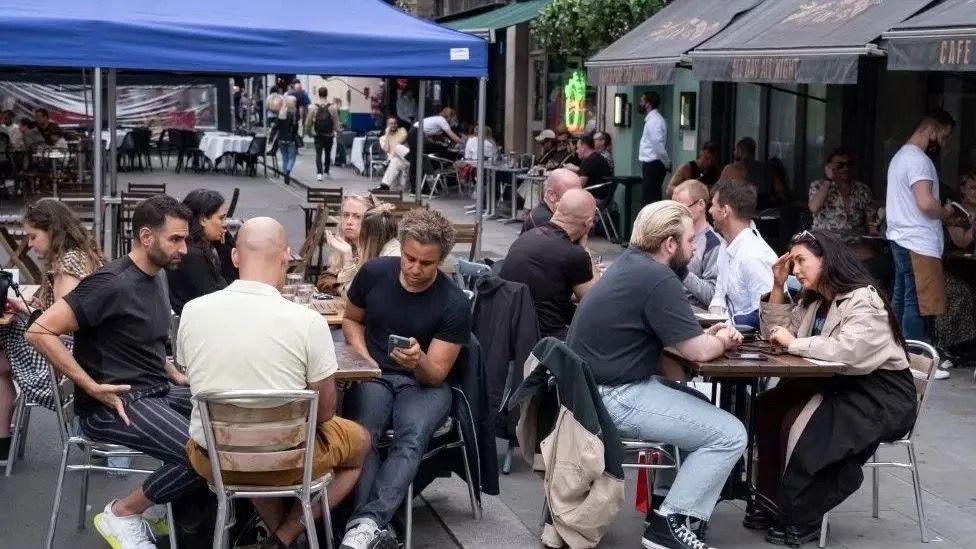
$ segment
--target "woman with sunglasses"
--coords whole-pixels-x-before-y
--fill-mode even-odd
[[[871,191],[867,185],[854,179],[853,156],[843,148],[837,148],[831,152],[824,167],[825,179],[810,184],[808,208],[813,215],[813,228],[845,234],[863,235],[876,232],[874,207]]]
[[[758,467],[757,487],[761,493],[779,504],[779,517],[757,509],[745,517],[744,526],[755,529],[767,529],[767,542],[796,547],[818,537],[822,516],[857,490],[863,479],[862,466],[874,453],[879,443],[903,437],[913,425],[916,407],[916,395],[905,341],[888,301],[875,289],[872,277],[850,248],[830,233],[814,229],[794,236],[790,251],[779,258],[773,266],[773,291],[761,302],[761,332],[773,344],[785,348],[790,354],[849,365],[844,374],[828,378],[792,378],[782,380],[776,388],[760,394],[757,407]],[[791,302],[783,287],[791,270],[803,287],[796,304]]]

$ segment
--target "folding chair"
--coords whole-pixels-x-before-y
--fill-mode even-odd
[[[908,340],[907,345],[910,355],[911,368],[924,376],[914,378],[917,396],[916,416],[911,429],[904,437],[889,443],[882,443],[878,448],[903,447],[907,449],[907,461],[878,462],[877,452],[865,466],[871,468],[872,476],[872,517],[879,518],[879,468],[897,468],[910,470],[920,533],[921,543],[929,543],[928,527],[922,499],[923,491],[918,470],[918,460],[913,441],[916,430],[918,418],[926,401],[933,376],[938,369],[940,357],[934,347],[922,341]],[[818,547],[823,548],[827,546],[828,522],[828,514],[824,513]]]
[[[79,507],[78,529],[86,528],[89,476],[90,471],[122,472],[142,474],[153,474],[153,470],[94,465],[91,457],[106,458],[106,462],[110,463],[109,459],[119,457],[147,457],[144,453],[127,448],[123,446],[95,441],[81,434],[73,435],[75,411],[74,406],[73,385],[69,379],[58,375],[49,363],[49,374],[54,386],[55,405],[60,438],[62,443],[62,454],[45,548],[49,549],[53,547],[55,534],[60,508],[65,472],[82,472],[82,480]],[[172,505],[167,503],[166,512],[170,530],[169,540],[171,549],[177,549],[177,543]],[[82,451],[85,459],[83,464],[68,464],[71,451],[76,448]]]
[[[318,393],[310,390],[281,391],[277,390],[256,390],[252,391],[206,391],[193,396],[193,400],[197,402],[211,463],[212,480],[210,487],[218,499],[217,523],[214,534],[214,548],[225,548],[228,542],[227,529],[233,525],[231,500],[239,498],[255,499],[292,497],[298,499],[302,507],[309,546],[314,549],[319,547],[312,510],[312,493],[319,494],[328,549],[333,549],[331,517],[326,490],[334,477],[331,471],[318,478],[312,478],[314,441],[316,437]],[[248,472],[292,469],[303,467],[302,484],[287,486],[251,486],[225,484],[223,471]],[[247,408],[235,404],[247,403]],[[265,403],[270,407],[255,407]]]
[[[41,404],[28,400],[25,394],[22,392],[16,396],[12,420],[13,429],[9,453],[5,465],[5,476],[10,477],[12,473],[14,462],[18,459],[23,459],[25,454],[27,433],[28,434],[31,410],[36,407],[41,406]]]

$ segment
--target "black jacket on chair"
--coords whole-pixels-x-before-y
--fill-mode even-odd
[[[468,459],[475,484],[474,490],[479,499],[481,493],[499,495],[497,452],[493,430],[495,414],[486,397],[486,380],[482,348],[476,336],[472,334],[469,343],[463,346],[448,379],[453,397],[451,416],[457,421],[466,442]],[[451,449],[422,462],[414,483],[415,494],[419,494],[434,478],[452,472],[465,479],[464,463],[458,451]],[[439,441],[435,439],[429,444],[428,451],[436,446]],[[453,432],[444,437],[453,441],[457,437]]]
[[[502,409],[510,392],[522,382],[522,366],[540,338],[538,321],[531,294],[527,286],[521,283],[504,280],[497,276],[490,276],[479,279],[475,288],[476,294],[472,322],[473,330],[479,341],[484,342],[488,403],[496,413],[496,434],[502,438],[514,439],[514,418],[509,419],[508,409]]]

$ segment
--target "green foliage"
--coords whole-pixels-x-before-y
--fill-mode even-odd
[[[666,4],[666,0],[554,0],[541,10],[539,16],[532,22],[531,29],[535,39],[552,54],[587,57],[620,38]]]

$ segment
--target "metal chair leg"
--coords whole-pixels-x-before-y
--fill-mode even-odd
[[[82,480],[80,494],[78,521],[78,529],[81,530],[85,529],[86,523],[89,482],[90,471],[87,467],[91,465],[91,452],[92,450],[90,445],[85,445],[85,467],[82,471]]]
[[[872,467],[872,518],[879,518],[879,490],[880,482],[879,471],[877,467]],[[871,458],[871,462],[877,462],[877,452]]]
[[[929,538],[927,520],[924,509],[923,498],[923,494],[920,477],[918,471],[918,462],[913,443],[910,439],[907,446],[912,475],[912,480],[915,497],[918,516],[921,543],[929,543]]]
[[[24,400],[22,415],[20,421],[18,441],[15,447],[12,440],[11,451],[16,447],[17,451],[17,459],[24,459],[25,454],[27,435],[29,431],[31,412],[32,407]]]
[[[412,535],[413,519],[412,504],[414,492],[413,491],[413,484],[411,480],[408,490],[405,502],[405,520],[404,549],[412,549]]]
[[[175,518],[173,511],[172,503],[167,503],[166,508],[167,520],[169,528],[169,539],[170,549],[178,549],[178,543]]]
[[[825,513],[823,516],[818,544],[818,547],[821,549],[825,548],[827,543],[828,527],[828,513]]]
[[[71,448],[71,444],[63,444],[62,456],[54,498],[46,543],[46,549],[53,549],[54,537],[60,508],[63,485],[69,454]]]
[[[308,542],[310,549],[319,549],[318,539],[316,535],[314,517],[312,511],[311,503],[308,497],[299,497],[302,507],[305,526]]]
[[[18,447],[20,443],[21,434],[23,429],[22,422],[24,411],[26,405],[25,396],[22,394],[17,397],[12,420],[13,428],[12,438],[8,455],[6,462],[6,467],[5,476],[11,477],[13,465],[17,458],[18,454]]]
[[[462,445],[461,451],[466,478],[466,482],[472,509],[472,514],[475,520],[480,520],[482,512],[481,505],[475,492],[470,466],[466,450],[466,446],[463,434],[459,426],[457,428],[459,439]]]
[[[322,517],[323,521],[323,526],[326,536],[326,549],[334,549],[333,530],[330,507],[329,507],[327,486],[323,486],[321,494]]]
[[[225,549],[226,541],[227,537],[226,532],[226,528],[228,508],[228,503],[226,495],[217,493],[218,505],[216,516],[216,522],[214,530],[213,545],[213,549]]]

